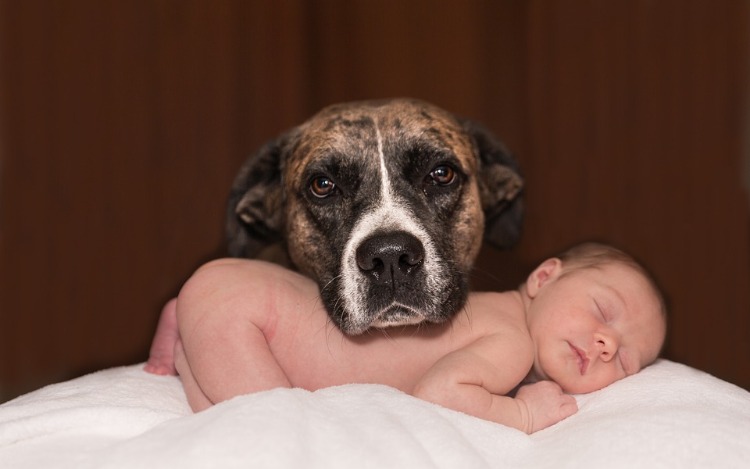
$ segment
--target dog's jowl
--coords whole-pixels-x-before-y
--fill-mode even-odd
[[[317,281],[325,307],[334,323],[346,334],[359,334],[369,328],[445,321],[463,307],[468,291],[468,275],[484,238],[501,247],[510,246],[519,237],[522,214],[521,196],[522,181],[516,163],[502,145],[482,128],[422,101],[402,99],[340,104],[325,109],[300,126],[293,128],[249,158],[235,181],[229,201],[228,228],[231,255],[253,257],[270,244],[281,242],[293,266]]]

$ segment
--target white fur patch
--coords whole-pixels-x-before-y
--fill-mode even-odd
[[[380,200],[373,210],[362,214],[356,223],[344,250],[342,262],[342,298],[345,304],[344,308],[350,315],[346,322],[346,327],[354,332],[361,331],[369,327],[373,316],[368,314],[366,293],[368,280],[358,267],[356,256],[357,247],[377,230],[404,231],[416,237],[423,245],[425,252],[423,267],[426,274],[426,286],[425,297],[434,298],[448,286],[442,263],[438,259],[437,251],[433,242],[426,231],[416,220],[415,216],[393,191],[391,177],[387,170],[381,135],[376,123],[376,133],[380,163],[379,167],[381,184],[379,196]],[[374,318],[395,306],[400,306],[405,309],[414,310],[396,303],[374,314]],[[424,312],[414,312],[420,315],[407,319],[402,324],[418,321]],[[377,318],[373,325],[380,326],[395,325]]]

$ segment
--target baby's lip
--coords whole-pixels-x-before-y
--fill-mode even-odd
[[[571,349],[577,357],[580,373],[583,376],[586,372],[590,361],[583,350],[577,347],[569,342],[569,345]]]

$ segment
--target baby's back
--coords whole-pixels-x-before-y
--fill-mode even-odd
[[[269,342],[272,351],[293,386],[312,390],[349,383],[373,383],[389,385],[410,393],[418,381],[430,367],[447,354],[467,346],[480,338],[491,338],[506,343],[516,341],[520,350],[529,350],[529,338],[521,305],[513,292],[471,293],[467,304],[449,323],[412,326],[370,330],[357,337],[345,336],[332,324],[319,301],[310,302],[308,307],[280,317],[273,336]],[[515,357],[485,357],[490,360],[526,359],[530,368],[532,357],[522,353]]]

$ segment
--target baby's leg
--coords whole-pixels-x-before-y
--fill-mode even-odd
[[[177,350],[177,369],[182,378],[191,407],[196,411],[239,395],[280,387],[291,387],[290,382],[271,351],[264,330],[279,313],[275,295],[291,293],[280,292],[277,285],[271,285],[278,267],[246,260],[227,259],[213,262],[199,269],[188,281],[180,293],[177,303],[177,315],[182,349]]]
[[[181,341],[178,341],[175,348],[175,365],[180,377],[189,405],[194,412],[199,412],[214,405],[203,392],[194,377],[185,356]]]
[[[175,345],[179,338],[176,314],[176,298],[166,304],[162,310],[153,341],[149,353],[149,358],[143,369],[148,372],[159,375],[173,375],[177,374],[174,362],[174,353]]]

